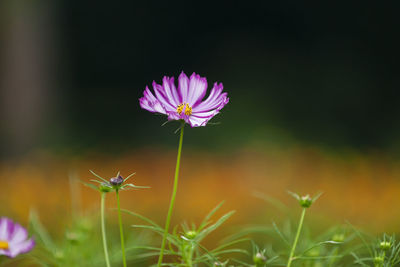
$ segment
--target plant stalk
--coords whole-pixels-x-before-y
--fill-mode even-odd
[[[103,192],[101,194],[101,225],[103,244],[104,252],[106,264],[107,267],[110,267],[110,263],[109,258],[107,246],[106,234],[105,223],[105,216],[104,212],[105,208],[105,198],[106,194],[107,193]]]
[[[187,263],[188,267],[192,267],[193,266],[192,262],[193,254],[193,245],[192,243],[188,244],[190,245],[189,253]]]
[[[162,241],[160,253],[157,266],[160,267],[162,263],[164,250],[168,232],[173,209],[176,195],[177,191],[179,174],[180,164],[181,153],[183,140],[184,130],[184,123],[181,127],[180,137],[179,142],[178,152],[176,165],[174,183],[168,212],[165,225],[165,228]]]
[[[120,202],[119,193],[118,189],[116,190],[117,202],[118,213],[119,225],[120,230],[121,248],[122,252],[123,266],[125,267],[127,266],[126,261],[125,247],[124,240],[123,228],[121,215],[120,206]]]
[[[299,223],[297,231],[293,245],[290,253],[287,265],[287,267],[290,267],[292,262],[294,259],[294,255],[295,251],[299,238],[303,224],[306,211],[306,208],[303,208]]]

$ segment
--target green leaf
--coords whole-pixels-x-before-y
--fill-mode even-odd
[[[234,211],[230,211],[224,215],[214,224],[210,226],[209,226],[200,232],[199,232],[197,237],[196,238],[197,241],[201,241],[203,239],[209,234],[220,226],[236,212]]]
[[[154,232],[159,234],[159,235],[163,236],[164,233],[164,229],[160,229],[160,228],[148,225],[131,225],[131,227],[136,228],[138,228],[150,230]],[[179,239],[176,237],[170,234],[167,234],[167,239],[172,243],[177,246],[178,246],[179,242]]]
[[[146,217],[135,212],[124,209],[121,209],[121,211],[133,216],[137,217],[146,222],[160,229],[161,229],[163,228],[156,223],[150,219]],[[118,209],[113,209],[116,210]]]
[[[214,253],[219,251],[225,248],[233,245],[236,244],[247,241],[250,241],[250,239],[246,238],[242,238],[244,239],[240,239],[229,242],[221,245],[211,251],[211,253]]]
[[[39,238],[42,241],[44,245],[49,251],[53,251],[56,247],[48,232],[47,231],[40,221],[37,212],[31,208],[30,212],[29,221],[30,226],[35,233],[37,234],[35,238]]]
[[[275,222],[272,222],[273,227],[275,231],[278,235],[284,242],[288,247],[291,247],[291,245],[288,240],[287,240],[283,234],[279,229]]]
[[[253,195],[258,198],[261,199],[270,204],[279,210],[284,212],[288,212],[289,210],[287,207],[287,206],[277,199],[264,194],[259,192],[254,192]]]
[[[129,176],[124,179],[124,183],[125,182],[134,175],[137,174],[135,172],[129,175]]]
[[[94,190],[99,191],[99,188],[96,186],[92,184],[87,183],[82,181],[80,181],[82,184]],[[96,182],[98,182],[97,180]]]
[[[197,228],[197,232],[199,232],[203,229],[210,223],[209,221],[211,218],[219,208],[223,205],[225,201],[220,202],[214,209],[213,209],[209,212],[203,220],[198,229]]]
[[[305,254],[309,251],[316,247],[326,244],[341,244],[344,242],[328,241],[324,241],[313,245],[305,250],[300,254],[300,256]]]
[[[91,170],[89,170],[92,174],[106,183],[110,182],[106,180]]]

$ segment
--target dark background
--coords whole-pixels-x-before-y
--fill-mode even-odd
[[[177,77],[182,70],[189,74],[195,72],[207,77],[209,85],[216,81],[223,82],[231,101],[213,121],[222,124],[188,131],[186,145],[214,148],[233,148],[255,142],[283,145],[297,143],[303,143],[328,149],[349,148],[357,150],[383,150],[396,154],[400,144],[399,72],[397,67],[399,58],[399,6],[397,2],[350,1],[346,2],[252,1],[177,2],[173,1],[39,1],[34,4],[22,1],[20,5],[2,5],[9,19],[3,19],[2,39],[8,44],[2,54],[10,54],[9,32],[13,32],[13,17],[27,20],[26,25],[37,25],[33,31],[46,40],[36,51],[44,51],[42,55],[48,58],[42,69],[45,90],[41,90],[44,101],[34,102],[28,109],[16,104],[8,104],[8,114],[22,113],[20,117],[27,120],[40,105],[40,120],[29,129],[14,127],[10,121],[17,119],[6,115],[1,128],[4,155],[20,155],[37,148],[53,149],[57,151],[81,151],[96,149],[113,152],[149,145],[176,145],[177,137],[172,134],[177,125],[159,126],[167,119],[140,109],[138,102],[146,85],[151,85],[153,80],[160,82],[164,75]],[[11,75],[7,72],[9,61],[3,60],[5,79]],[[19,96],[15,95],[4,100],[18,102]],[[15,138],[22,132],[31,134],[26,138]],[[33,17],[32,24],[26,17],[26,13]],[[4,85],[5,92],[13,89]],[[16,68],[16,79],[20,69]]]

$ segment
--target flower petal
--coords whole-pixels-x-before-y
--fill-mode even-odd
[[[0,219],[0,240],[2,240],[9,241],[11,233],[12,230],[13,232],[13,228],[14,226],[12,220],[8,218],[4,217],[3,217],[1,218]]]
[[[168,120],[180,120],[181,118],[179,114],[175,111],[169,111],[167,112],[168,114]]]
[[[207,86],[207,82],[206,78],[204,78],[200,77],[200,75],[193,73],[190,78],[189,89],[189,93],[187,101],[192,107],[196,105],[197,103],[203,99],[206,93]]]
[[[206,111],[217,108],[221,102],[225,99],[226,99],[227,93],[225,93],[221,94],[223,89],[223,87],[222,83],[218,84],[219,83],[215,83],[213,88],[210,93],[210,94],[206,100],[199,103],[197,106],[193,107],[193,111]]]
[[[28,251],[32,250],[35,245],[35,241],[32,239],[31,239],[12,245],[10,244],[8,251],[9,252],[4,254],[10,257],[13,258],[19,254],[28,252]]]
[[[15,222],[13,231],[10,235],[9,240],[10,245],[18,243],[23,241],[27,239],[28,235],[27,230],[19,224]]]
[[[216,115],[217,115],[224,106],[229,102],[229,98],[226,97],[221,101],[217,107],[211,110],[205,111],[201,111],[193,112],[193,113],[189,118],[189,123],[192,127],[205,126],[208,122],[210,120]]]
[[[157,100],[162,104],[165,109],[171,111],[176,109],[176,105],[173,105],[171,102],[172,99],[168,99],[164,90],[164,87],[160,85],[153,81],[153,89],[156,95]]]
[[[198,117],[194,115],[191,115],[188,119],[188,123],[189,123],[191,127],[196,127],[205,126],[207,123],[213,116],[202,118],[204,117]]]
[[[189,80],[185,73],[183,72],[182,72],[179,77],[178,80],[178,91],[180,95],[180,103],[186,103],[188,99],[189,89]]]
[[[174,77],[172,77],[170,78],[165,76],[163,79],[163,85],[166,95],[170,100],[171,104],[173,104],[175,107],[179,105],[180,103],[179,95],[176,89],[174,82]]]
[[[204,112],[206,111],[215,109],[220,110],[228,103],[229,103],[229,98],[227,97],[227,93],[222,93],[216,100],[208,104],[207,103],[204,107],[203,106],[204,110],[198,110],[195,112]]]
[[[196,112],[191,115],[193,115],[197,117],[202,118],[212,117],[216,115],[219,111],[220,110],[215,109],[213,110],[202,112]]]
[[[167,114],[164,107],[161,104],[154,96],[151,92],[149,88],[146,85],[146,88],[144,92],[144,97],[143,97],[139,99],[140,105],[142,108],[147,110],[151,112],[157,112],[163,114]]]

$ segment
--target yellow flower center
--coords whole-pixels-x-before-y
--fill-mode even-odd
[[[190,104],[186,104],[185,113],[185,115],[190,116],[192,113],[192,108],[188,105]]]
[[[2,249],[7,250],[9,247],[9,245],[7,241],[4,241],[0,240],[0,249]]]
[[[188,103],[183,103],[177,106],[177,110],[176,110],[179,115],[181,115],[184,110],[184,112],[185,115],[190,116],[192,113],[192,107],[190,107]]]
[[[177,112],[180,116],[182,112],[184,107],[184,104],[179,104],[181,105],[178,105],[177,110]]]

